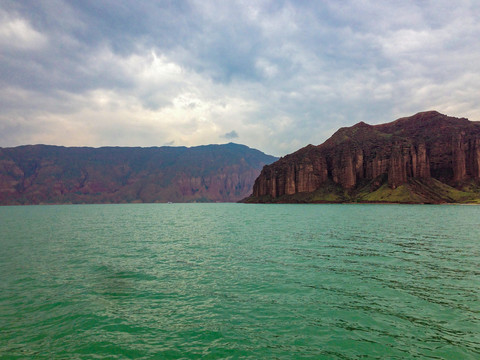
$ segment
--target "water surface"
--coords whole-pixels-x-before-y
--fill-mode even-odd
[[[261,205],[227,204],[134,204],[128,205],[81,205],[0,207],[0,358],[153,358],[166,359],[223,358],[402,359],[479,359],[480,353],[480,207],[468,206],[364,205]]]

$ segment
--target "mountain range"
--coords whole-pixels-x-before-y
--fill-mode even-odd
[[[371,125],[361,122],[351,127],[341,128],[324,143],[317,146],[309,145],[264,167],[261,173],[255,182],[252,195],[243,201],[254,203],[265,203],[278,202],[282,203],[365,202],[420,203],[480,203],[480,123],[441,114],[436,111],[426,111],[381,125]]]
[[[265,164],[269,164],[278,159],[243,145],[230,143],[222,145],[210,145],[194,147],[104,147],[100,148],[51,146],[47,145],[31,145],[0,149],[0,205],[32,204],[164,202],[235,202],[251,194],[253,183]]]
[[[320,146],[309,145],[280,159],[240,144],[209,145],[193,147],[104,147],[100,148],[30,145],[0,149],[0,205],[85,203],[188,202],[233,202],[241,200],[251,203],[341,203],[345,202],[416,203],[480,203],[480,123],[441,114],[436,111],[426,111],[385,124],[371,125],[361,122],[353,126],[340,129]]]

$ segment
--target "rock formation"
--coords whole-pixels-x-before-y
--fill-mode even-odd
[[[447,116],[434,111],[427,111],[410,117],[402,118],[390,123],[372,126],[362,122],[351,127],[339,129],[330,139],[318,146],[310,145],[282,158],[270,165],[265,166],[255,182],[252,195],[246,202],[348,202],[352,201],[399,202],[428,202],[432,203],[445,202],[470,201],[480,197],[478,186],[480,182],[480,123]]]
[[[240,200],[250,193],[255,179],[264,165],[273,162],[276,158],[242,145],[229,143],[224,145],[211,145],[188,148],[182,147],[127,148],[117,147],[95,148],[68,148],[55,146],[37,145],[22,146],[13,148],[0,148],[0,204],[85,203],[165,202],[169,201],[176,202],[232,202]]]

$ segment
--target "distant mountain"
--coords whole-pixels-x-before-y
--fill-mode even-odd
[[[12,148],[0,148],[0,204],[83,203],[177,202],[232,202],[240,200],[251,193],[253,183],[264,165],[271,163],[278,159],[246,146],[231,143],[223,145],[212,145],[193,147],[152,147],[148,148],[108,147],[97,148],[36,145],[21,146]]]
[[[390,123],[372,126],[362,122],[351,127],[339,129],[330,139],[318,146],[310,145],[282,158],[270,165],[265,166],[254,185],[253,193],[245,202],[383,202],[406,203],[429,203],[480,202],[480,123],[461,118],[450,117],[434,111],[428,111],[394,121]]]

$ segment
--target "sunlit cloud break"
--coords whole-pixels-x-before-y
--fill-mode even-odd
[[[421,2],[329,1],[314,3],[286,1],[228,2],[199,1],[102,3],[95,1],[2,1],[0,8],[0,147],[34,143],[85,146],[119,145],[124,146],[190,146],[237,141],[274,155],[283,155],[309,143],[320,144],[338,128],[362,121],[373,124],[389,121],[421,111],[433,109],[454,116],[480,120],[480,106],[476,95],[480,92],[480,24],[480,5],[475,2]]]

